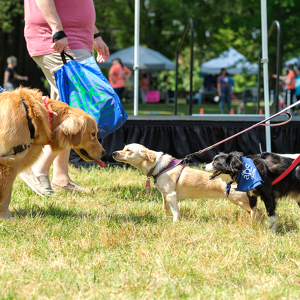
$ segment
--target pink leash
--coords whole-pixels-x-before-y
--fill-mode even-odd
[[[206,148],[197,152],[190,154],[185,157],[186,160],[190,160],[194,155],[200,154],[213,148],[243,133],[260,125],[272,127],[279,126],[283,125],[287,123],[292,119],[292,115],[288,112],[286,111],[293,107],[299,104],[300,104],[300,100],[287,107],[281,111],[266,119],[260,122],[253,125],[253,126],[249,127],[242,131],[225,139]],[[275,185],[277,183],[289,174],[297,165],[300,161],[300,154],[285,171],[276,179],[272,182],[272,185]],[[288,120],[278,124],[272,124],[274,125],[268,124],[264,124],[264,123],[273,118],[281,114],[285,113],[289,116]]]
[[[253,125],[254,126],[249,127],[244,130],[233,135],[227,138],[208,147],[204,149],[197,152],[195,152],[186,156],[185,158],[186,160],[190,160],[194,155],[197,155],[207,151],[231,139],[249,130],[261,125],[263,126],[267,126],[271,127],[280,126],[285,124],[289,122],[292,118],[292,116],[287,110],[299,104],[300,104],[300,100],[287,107],[281,111],[266,119],[260,122]],[[289,119],[288,120],[278,124],[263,124],[266,122],[276,117],[282,113],[286,113],[289,117]]]

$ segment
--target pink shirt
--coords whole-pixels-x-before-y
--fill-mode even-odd
[[[68,50],[85,49],[93,53],[93,40],[94,28],[96,17],[93,0],[54,0],[56,8],[62,22],[65,34],[67,35],[68,41]],[[52,41],[52,30],[43,17],[41,13],[36,5],[35,0],[24,0],[25,22],[25,27],[24,32],[28,50],[30,56],[37,56],[57,52],[51,49]]]
[[[125,66],[122,68],[123,67],[119,64],[115,64],[117,65],[112,65],[112,66],[109,71],[109,74],[113,74],[113,78],[115,82],[116,83],[113,83],[110,76],[109,77],[109,81],[111,85],[113,88],[117,88],[126,87],[125,77],[127,73],[128,74],[132,72]]]

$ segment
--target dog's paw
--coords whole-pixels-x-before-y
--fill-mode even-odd
[[[266,221],[265,225],[269,228],[271,232],[276,233],[277,226],[277,222],[278,218],[277,216],[272,216]]]
[[[173,217],[173,224],[179,222],[180,220],[180,216],[178,217]]]

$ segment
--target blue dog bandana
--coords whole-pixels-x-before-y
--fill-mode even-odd
[[[4,92],[6,90],[0,86],[0,93]]]
[[[261,186],[263,181],[259,173],[252,160],[248,158],[242,157],[243,164],[243,168],[241,172],[238,175],[236,179],[237,187],[236,191],[249,191]],[[226,194],[228,198],[230,192],[230,188],[232,183],[228,183],[226,187]]]

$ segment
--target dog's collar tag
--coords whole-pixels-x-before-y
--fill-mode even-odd
[[[150,180],[147,180],[145,186],[147,188],[151,187],[150,186]]]

